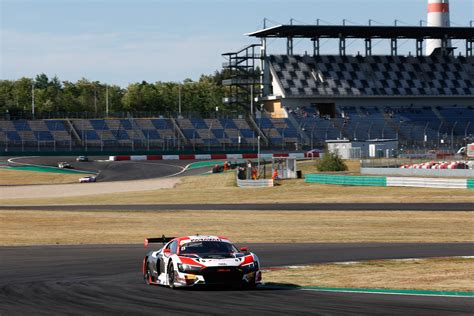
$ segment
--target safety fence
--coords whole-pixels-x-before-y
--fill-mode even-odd
[[[332,184],[339,185],[366,186],[399,187],[417,187],[440,188],[453,188],[474,189],[474,179],[451,179],[429,178],[403,177],[378,177],[356,176],[333,175],[323,174],[307,174],[305,177],[305,182],[310,183]]]

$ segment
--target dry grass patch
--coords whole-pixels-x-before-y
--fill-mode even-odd
[[[321,212],[241,211],[180,211],[158,212],[115,212],[95,211],[79,212],[57,211],[0,211],[0,245],[71,244],[113,244],[142,243],[143,238],[163,234],[170,235],[209,234],[224,235],[237,242],[469,242],[473,240],[472,228],[474,224],[474,214],[470,212],[378,212],[374,211],[360,212],[337,212],[325,211]]]
[[[378,288],[449,291],[474,291],[474,258],[435,258],[433,259],[405,260],[386,260],[368,261],[351,264],[321,264],[302,268],[268,271],[264,274],[265,282],[292,284],[303,286],[360,288]]]
[[[17,171],[9,169],[0,169],[0,185],[26,185],[49,184],[57,184],[72,183],[76,183],[80,177],[87,176],[87,174],[71,174],[53,173],[43,172],[21,171]]]

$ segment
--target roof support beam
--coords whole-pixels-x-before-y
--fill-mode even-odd
[[[319,56],[320,54],[320,42],[319,38],[314,38],[312,39],[313,43],[313,56]]]
[[[423,56],[423,39],[421,38],[422,39],[417,39],[416,42],[416,56],[418,57]]]
[[[365,41],[365,55],[367,56],[371,56],[372,54],[372,43],[371,38],[366,38]]]
[[[391,56],[396,56],[397,54],[397,42],[398,44],[397,38],[393,38],[390,40],[391,52]]]
[[[474,40],[471,40],[467,39],[466,42],[466,56],[473,56],[473,46]]]
[[[346,54],[346,38],[341,35],[340,34],[339,41],[339,52],[340,56],[345,56]]]
[[[292,56],[293,54],[293,38],[291,37],[287,37],[287,55],[288,55]]]

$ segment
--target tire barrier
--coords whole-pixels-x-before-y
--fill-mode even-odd
[[[415,187],[438,188],[449,188],[470,189],[474,189],[474,179],[451,179],[429,178],[405,177],[378,177],[356,176],[333,175],[323,174],[307,174],[305,177],[305,182],[310,183],[330,184],[339,185],[366,186],[398,187]]]

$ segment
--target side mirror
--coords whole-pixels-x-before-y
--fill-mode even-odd
[[[240,251],[244,253],[247,253],[248,252],[248,248],[247,247],[244,247],[240,248]]]
[[[167,256],[171,255],[171,250],[167,248],[163,250],[163,254]]]

